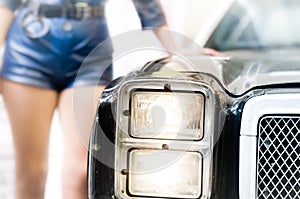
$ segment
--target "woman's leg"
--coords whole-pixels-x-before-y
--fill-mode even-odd
[[[64,134],[64,145],[63,166],[62,170],[63,194],[63,199],[86,199],[87,197],[87,149],[90,133],[94,119],[97,103],[100,95],[104,87],[98,86],[100,87],[92,87],[72,89],[68,89],[62,92],[60,95],[59,105],[60,117]]]
[[[11,129],[13,134],[14,145],[16,165],[16,199],[40,199],[44,198],[45,183],[47,174],[49,133],[53,114],[57,103],[57,92],[49,90],[37,88],[17,83],[3,79],[3,96],[11,125]]]
[[[2,92],[2,77],[0,77],[0,95]]]

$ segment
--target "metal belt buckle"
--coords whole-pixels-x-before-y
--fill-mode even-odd
[[[45,35],[49,32],[50,26],[49,22],[43,17],[41,16],[39,16],[38,12],[40,4],[38,1],[34,0],[30,0],[28,3],[27,7],[27,11],[24,14],[22,19],[21,20],[21,24],[23,28],[25,34],[29,37],[33,39],[39,38]]]
[[[93,13],[92,6],[85,2],[77,2],[79,3],[75,3],[75,18],[78,19],[86,19],[92,17],[92,11]]]

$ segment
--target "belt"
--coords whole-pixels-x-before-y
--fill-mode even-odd
[[[21,24],[24,30],[24,33],[29,37],[34,39],[39,38],[47,34],[50,28],[49,21],[46,20],[46,18],[50,18],[61,17],[73,19],[78,20],[82,20],[92,18],[100,18],[104,16],[104,6],[94,6],[87,3],[82,2],[80,3],[70,4],[67,6],[60,6],[56,5],[42,4],[38,3],[38,0],[28,0],[25,5],[26,11],[21,20]],[[39,26],[39,30],[37,31],[30,28],[32,25]]]
[[[79,20],[82,20],[90,18],[99,18],[104,16],[104,8],[103,6],[99,6],[91,5],[85,2],[79,2],[74,4],[66,5],[61,5],[63,6],[57,5],[44,4],[42,3],[40,4],[35,6],[38,16],[42,16],[48,18],[64,17],[67,18]]]

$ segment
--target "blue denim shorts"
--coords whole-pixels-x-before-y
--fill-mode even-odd
[[[24,29],[24,25],[22,21],[27,8],[23,8],[16,17],[10,29],[6,42],[6,47],[1,74],[3,78],[13,81],[42,88],[53,89],[59,92],[64,89],[76,86],[105,85],[111,81],[112,77],[112,44],[107,39],[109,35],[105,17],[93,19],[77,20],[62,18],[48,18],[44,20],[50,28],[43,36],[36,38],[32,38],[25,34]],[[33,22],[31,26],[32,31],[38,31]]]

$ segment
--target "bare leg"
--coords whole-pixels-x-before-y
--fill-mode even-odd
[[[63,194],[63,199],[87,199],[87,147],[90,133],[94,119],[97,103],[100,95],[104,87],[88,87],[86,88],[79,88],[74,91],[74,89],[68,89],[62,92],[60,96],[59,107],[61,121],[64,134],[64,145],[63,166],[62,170]]]
[[[57,102],[57,93],[54,91],[32,87],[3,79],[3,97],[8,113],[12,129],[16,162],[16,199],[43,199],[48,166],[48,149],[50,125]]]
[[[2,78],[0,76],[0,95],[2,92]]]

